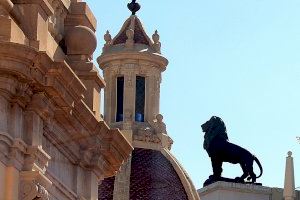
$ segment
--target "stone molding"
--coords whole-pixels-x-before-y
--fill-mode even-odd
[[[49,0],[14,0],[14,4],[16,5],[17,4],[35,4],[39,5],[48,16],[52,15],[53,13],[54,12],[52,7],[48,1]]]
[[[46,193],[44,195],[44,190],[42,185],[47,185],[51,184],[43,174],[46,170],[46,168],[50,159],[49,155],[43,151],[41,147],[34,147],[26,145],[20,138],[14,139],[8,135],[4,133],[0,133],[0,147],[1,151],[0,162],[4,163],[8,166],[12,166],[20,171],[21,183],[21,188],[24,194],[24,200],[27,195],[31,196],[33,194],[41,195],[42,198]]]
[[[217,182],[212,184],[198,190],[198,193],[202,195],[204,195],[213,191],[220,190],[226,190],[240,192],[246,192],[260,194],[268,194],[268,195],[272,193],[272,189],[271,188],[257,185],[249,184],[230,183],[228,182]]]
[[[24,163],[23,170],[28,171],[39,171],[43,173],[47,172],[46,171],[46,167],[48,166],[48,162],[51,158],[42,148],[41,146],[29,146],[26,151]]]
[[[27,146],[20,138],[14,139],[6,133],[0,133],[0,150],[1,148],[0,155],[0,161],[6,164],[7,165],[13,166],[20,170],[22,169],[24,160],[24,153],[25,155],[27,148]]]
[[[161,71],[165,71],[168,64],[168,60],[162,56],[158,54],[154,54],[145,52],[128,52],[124,51],[126,52],[108,53],[104,54],[99,57],[98,57],[97,61],[101,69],[104,70],[112,63],[115,61],[122,60],[128,60],[128,58],[135,60],[139,62],[148,62],[153,64],[151,65],[157,67]]]
[[[66,19],[65,22],[66,27],[70,26],[70,27],[79,25],[86,26],[93,30],[94,31],[96,31],[97,22],[95,16],[94,16],[86,2],[81,2],[75,1],[77,2],[71,2],[70,9],[70,13],[68,14]]]
[[[129,157],[132,147],[119,130],[111,130],[104,121],[99,121],[91,110],[83,101],[83,94],[86,89],[82,82],[66,62],[54,62],[45,52],[37,52],[36,49],[26,46],[17,44],[2,42],[0,46],[0,83],[0,90],[10,102],[16,102],[26,109],[25,111],[31,111],[38,114],[43,120],[46,128],[50,128],[51,124],[55,119],[66,131],[64,134],[66,139],[59,141],[64,143],[70,139],[84,150],[90,151],[89,147],[94,146],[101,149],[98,154],[86,164],[91,169],[97,174],[99,179],[114,175],[124,161]],[[38,170],[45,172],[48,157],[42,149],[33,147],[26,150],[25,155],[25,170]],[[76,156],[76,163],[80,158],[80,152],[72,150],[73,147],[64,146]],[[7,144],[14,142],[7,138],[4,149],[10,150]],[[76,135],[81,138],[75,141],[71,139]],[[10,154],[8,152],[5,158]]]

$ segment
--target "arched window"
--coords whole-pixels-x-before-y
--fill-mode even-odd
[[[116,122],[124,121],[123,120],[123,110],[124,94],[124,77],[117,77],[117,94],[116,111]]]
[[[136,79],[136,90],[135,107],[135,121],[140,122],[144,122],[144,117],[145,99],[145,77],[139,76],[137,76]]]

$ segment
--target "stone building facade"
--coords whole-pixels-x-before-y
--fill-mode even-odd
[[[128,162],[123,165],[120,172],[115,176],[104,180],[99,186],[99,200],[198,200],[200,199],[192,182],[182,166],[170,152],[173,141],[167,133],[166,125],[163,121],[163,117],[160,113],[160,86],[162,78],[162,72],[165,71],[169,61],[161,54],[161,49],[160,36],[156,30],[151,39],[146,33],[139,18],[135,15],[131,15],[124,23],[118,34],[113,39],[108,30],[104,37],[105,41],[102,54],[97,60],[103,72],[106,84],[104,96],[104,120],[112,127],[119,128],[134,148],[134,150]]]
[[[127,161],[132,149],[131,145],[119,130],[110,128],[100,115],[100,93],[105,84],[92,62],[93,54],[96,47],[96,38],[94,33],[96,29],[96,20],[86,3],[79,0],[0,0],[0,7],[0,200],[31,200],[35,199],[50,200],[98,200],[98,183],[105,178],[114,176],[122,164]]]

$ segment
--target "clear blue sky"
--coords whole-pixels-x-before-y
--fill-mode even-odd
[[[161,37],[163,55],[167,57],[170,63],[163,75],[161,98],[161,112],[165,118],[169,135],[174,139],[173,152],[188,172],[197,188],[202,188],[202,184],[211,173],[210,161],[207,154],[202,148],[203,136],[199,126],[213,115],[219,115],[226,122],[230,141],[238,144],[248,149],[260,159],[264,168],[264,174],[260,180],[265,186],[283,187],[286,154],[289,150],[293,151],[295,166],[296,186],[300,186],[299,176],[300,156],[300,145],[296,140],[296,136],[300,135],[300,6],[299,0],[208,0],[173,1],[169,0],[140,0],[142,8],[138,15],[150,36],[157,28]],[[103,44],[103,35],[108,28],[114,37],[130,14],[126,7],[128,1],[108,0],[87,0],[98,20],[98,48],[95,54],[95,58],[100,55]],[[241,172],[238,166],[225,164],[223,176],[231,177],[240,176]]]

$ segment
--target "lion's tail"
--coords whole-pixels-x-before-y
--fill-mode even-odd
[[[255,161],[259,167],[260,171],[260,175],[257,177],[255,178],[260,178],[261,177],[263,173],[263,169],[261,164],[259,160],[258,160],[256,156],[253,156]]]

